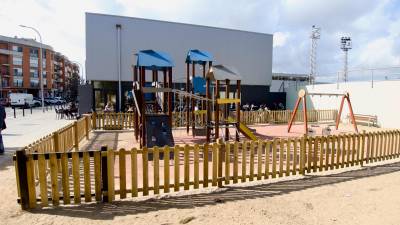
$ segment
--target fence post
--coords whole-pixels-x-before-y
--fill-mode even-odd
[[[97,113],[94,111],[92,114],[92,129],[95,130],[97,129],[97,120],[96,122]]]
[[[16,118],[16,110],[14,106],[13,108],[14,118]]]
[[[300,174],[303,175],[305,174],[305,160],[306,144],[306,140],[307,136],[305,133],[301,139],[300,148]]]
[[[26,106],[22,107],[23,113],[23,118],[25,115],[25,107]]]
[[[74,123],[74,143],[75,151],[79,151],[79,144],[78,129],[78,124],[76,120]]]
[[[223,144],[222,139],[218,139],[218,157],[218,173],[217,179],[218,183],[218,187],[222,187],[223,186],[222,183],[223,178],[222,175],[223,159],[224,154],[223,151]]]
[[[54,141],[54,148],[55,152],[60,152],[59,137],[59,132],[57,131],[53,133]]]
[[[89,117],[87,114],[85,117],[85,128],[86,136],[86,140],[89,140]]]
[[[16,166],[17,176],[18,188],[19,188],[18,192],[20,195],[20,200],[21,208],[24,210],[29,208],[29,196],[28,189],[27,172],[26,159],[26,155],[25,150],[20,150],[16,151]]]
[[[100,158],[101,156],[101,176],[102,184],[101,195],[103,196],[102,201],[104,202],[108,202],[108,175],[107,160],[107,156],[103,157],[103,153],[107,154],[107,146],[102,146],[101,149]],[[107,195],[104,195],[104,193],[107,193]]]
[[[32,106],[30,106],[30,112],[32,115]]]

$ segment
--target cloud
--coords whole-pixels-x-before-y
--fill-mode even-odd
[[[318,41],[317,56],[317,73],[321,76],[333,74],[342,69],[342,59],[343,53],[340,49],[339,44],[340,37],[344,35],[353,37],[353,48],[349,53],[349,67],[367,67],[394,66],[400,64],[400,5],[399,0],[339,0],[331,1],[309,0],[284,0],[280,1],[266,0],[238,0],[233,2],[226,0],[193,0],[189,1],[179,0],[94,0],[88,1],[70,0],[2,0],[0,15],[2,22],[1,35],[33,37],[35,33],[19,28],[18,24],[32,25],[40,30],[45,42],[66,55],[72,60],[77,60],[84,64],[85,52],[85,41],[84,12],[88,11],[179,22],[246,30],[274,34],[273,71],[280,72],[305,73],[309,72],[310,33],[312,24],[322,28],[321,37]]]
[[[281,47],[285,45],[290,34],[288,33],[290,32],[277,32],[273,34],[273,46],[274,48]]]

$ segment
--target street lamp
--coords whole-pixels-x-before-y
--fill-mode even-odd
[[[43,48],[42,40],[41,36],[38,30],[32,27],[27,26],[23,25],[18,25],[21,27],[33,30],[34,31],[38,34],[40,41],[40,63],[39,67],[40,79],[41,97],[41,99],[42,111],[45,112],[44,103],[44,92],[43,77],[43,73],[42,71],[43,67],[43,63],[42,58],[43,60],[43,55],[42,46]]]

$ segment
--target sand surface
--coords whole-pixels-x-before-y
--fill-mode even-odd
[[[123,201],[118,201],[111,204],[95,203],[78,206],[38,209],[31,211],[22,211],[16,201],[16,191],[15,174],[10,155],[0,157],[0,191],[2,198],[0,205],[0,224],[168,224],[179,224],[184,221],[190,224],[332,224],[400,224],[400,160],[394,161],[388,161],[384,164],[372,166],[372,164],[352,171],[348,169],[313,174],[304,177],[298,176],[258,182],[254,182],[249,186],[232,186],[216,191],[212,189],[204,190],[197,194],[162,197],[139,201],[129,198]]]

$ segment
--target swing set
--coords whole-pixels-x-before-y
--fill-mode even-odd
[[[308,130],[307,109],[307,95],[310,96],[329,96],[329,97],[333,96],[337,97],[341,96],[342,97],[340,106],[337,118],[336,119],[336,123],[335,127],[337,131],[338,128],[343,108],[344,103],[345,99],[348,105],[350,116],[355,132],[358,133],[358,130],[353,111],[349,93],[347,92],[341,94],[335,93],[314,93],[308,92],[303,89],[301,89],[298,93],[298,97],[291,117],[288,124],[288,132],[289,134],[297,113],[300,103],[301,102],[302,102],[303,108],[304,126],[304,130],[305,134],[308,134]]]

